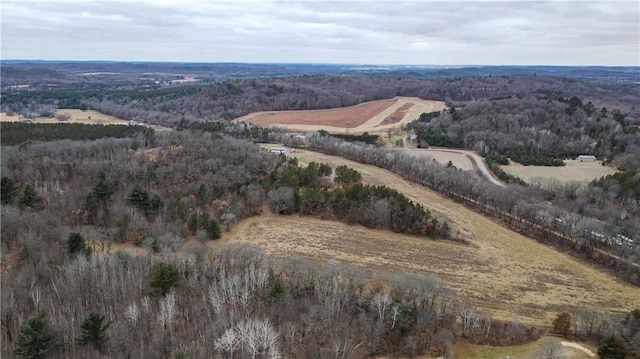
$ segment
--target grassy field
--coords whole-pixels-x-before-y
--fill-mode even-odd
[[[585,359],[594,358],[594,356],[590,356],[585,350],[595,353],[595,348],[589,348],[587,344],[570,343],[584,348],[583,351],[572,346],[566,345],[562,345],[562,341],[558,338],[552,337],[541,337],[538,341],[517,346],[509,346],[501,347],[474,345],[460,342],[453,346],[454,358],[494,359],[501,359],[507,356],[520,359],[537,359],[541,358],[540,349],[547,341],[555,342],[562,346],[560,354],[563,359]]]
[[[382,169],[308,151],[298,151],[300,161],[316,161],[338,165],[345,164],[361,172],[364,182],[392,187],[434,212],[445,216],[453,222],[453,233],[469,241],[470,245],[424,239],[311,218],[291,216],[263,216],[245,220],[226,236],[229,240],[250,242],[263,248],[270,253],[283,256],[297,254],[324,260],[335,259],[367,267],[383,268],[391,271],[408,271],[433,274],[441,278],[448,286],[456,291],[460,299],[492,312],[494,317],[507,320],[515,318],[523,322],[548,327],[557,312],[588,309],[606,312],[626,312],[636,307],[640,301],[640,288],[629,285],[553,249],[505,228],[492,220],[470,210],[437,193],[405,180],[398,176]]]
[[[56,109],[56,115],[69,115],[69,120],[61,121],[55,118],[39,117],[29,121],[31,122],[36,123],[56,123],[60,122],[69,123],[100,124],[129,124],[129,122],[110,115],[108,115],[92,110],[83,111],[78,109]],[[24,121],[18,115],[8,116],[4,113],[0,113],[0,121],[5,122],[13,122]]]
[[[566,165],[562,167],[536,166],[525,166],[515,163],[505,166],[499,166],[506,172],[521,178],[526,182],[530,183],[532,179],[537,177],[546,178],[553,178],[561,182],[579,181],[586,182],[611,174],[618,172],[615,168],[607,166],[602,166],[600,161],[591,162],[565,161]]]

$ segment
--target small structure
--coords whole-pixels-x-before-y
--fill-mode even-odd
[[[593,155],[579,155],[576,159],[577,161],[582,162],[593,162],[597,161],[597,158]]]
[[[279,154],[284,154],[286,153],[286,149],[285,148],[273,147],[268,149],[270,153]]]

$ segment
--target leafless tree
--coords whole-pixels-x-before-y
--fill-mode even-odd
[[[562,347],[557,341],[547,340],[542,346],[539,351],[542,359],[561,359],[564,357],[561,355]]]

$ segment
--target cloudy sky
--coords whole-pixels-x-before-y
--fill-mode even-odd
[[[621,65],[640,65],[640,1],[466,1],[308,1],[303,0],[279,1],[158,0],[154,1],[26,0],[1,0],[1,59],[12,59],[225,62],[265,62],[457,65],[464,64]]]

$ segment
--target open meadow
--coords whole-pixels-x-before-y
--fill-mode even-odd
[[[619,172],[618,170],[610,166],[603,166],[600,161],[592,162],[581,162],[573,160],[567,160],[564,167],[536,166],[526,166],[510,161],[510,165],[500,166],[501,169],[510,174],[518,177],[529,183],[535,178],[552,178],[562,182],[578,181],[581,182],[588,182],[598,178]]]
[[[459,295],[460,299],[493,313],[494,317],[507,320],[517,319],[525,323],[548,327],[557,312],[564,311],[591,310],[623,313],[635,308],[640,301],[640,290],[569,256],[517,233],[437,193],[377,167],[361,164],[338,157],[325,155],[309,151],[297,151],[301,162],[313,161],[352,167],[361,173],[365,183],[390,186],[434,212],[451,219],[454,235],[466,240],[469,244],[430,240],[307,217],[265,215],[244,220],[224,238],[231,241],[245,241],[261,247],[271,254],[285,256],[294,254],[306,256],[323,261],[334,259],[366,267],[385,268],[388,272],[405,271],[432,274],[440,278]]]
[[[444,102],[424,100],[411,97],[396,97],[392,99],[366,102],[355,106],[323,110],[285,111],[273,111],[252,113],[234,120],[234,122],[244,122],[262,126],[275,126],[300,131],[315,131],[323,129],[331,133],[341,133],[360,134],[366,132],[373,133],[386,131],[392,128],[396,128],[415,120],[424,112],[442,111],[446,106]]]
[[[4,113],[0,113],[0,121],[5,122],[20,122],[43,123],[72,123],[95,124],[116,124],[127,125],[129,122],[119,118],[92,110],[87,110],[85,111],[77,109],[56,109],[56,116],[68,116],[68,120],[62,120],[57,118],[45,117],[38,117],[32,120],[22,119],[21,116],[15,115],[9,116]]]

